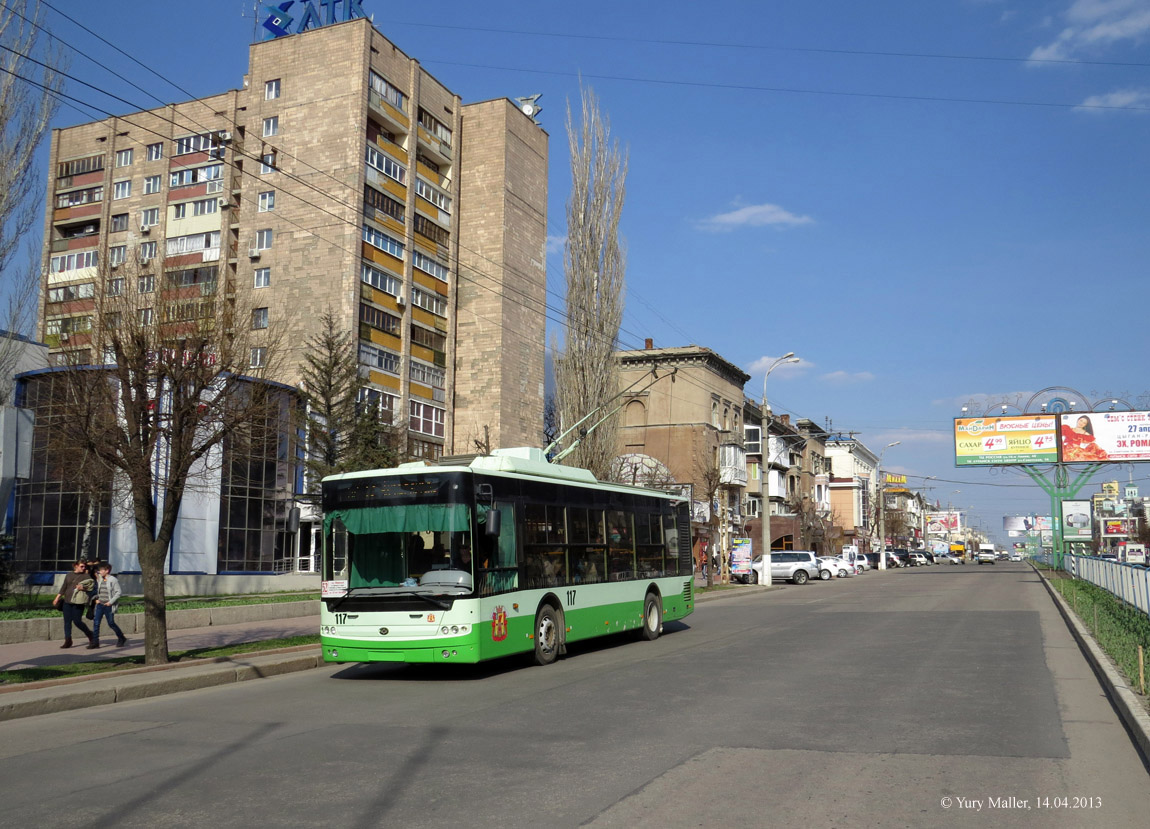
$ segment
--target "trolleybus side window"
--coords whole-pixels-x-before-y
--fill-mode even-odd
[[[485,531],[487,508],[480,507],[478,511],[479,528],[476,537],[477,550],[475,558],[476,573],[481,595],[490,595],[518,588],[518,568],[516,534],[515,507],[512,503],[496,501],[493,508],[500,512],[500,530],[498,536],[491,536]]]
[[[605,516],[603,510],[578,507],[570,507],[568,511],[570,542],[568,556],[570,567],[570,578],[573,584],[606,582],[606,549],[604,528]]]
[[[567,585],[566,527],[564,509],[560,506],[528,503],[524,507],[525,543],[525,556],[527,587],[549,587]]]
[[[665,575],[677,575],[680,571],[679,566],[680,554],[677,521],[674,513],[669,512],[662,515],[663,531],[665,542]]]
[[[665,575],[663,540],[661,517],[660,513],[637,513],[635,517],[636,539],[636,549],[638,568],[638,574],[642,577],[657,577]]]
[[[633,524],[632,514],[610,509],[607,513],[609,559],[608,564],[609,579],[615,581],[633,578],[635,574],[635,556]]]

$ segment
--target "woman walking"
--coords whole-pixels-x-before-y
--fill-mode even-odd
[[[73,647],[72,630],[73,624],[88,638],[90,645],[94,641],[91,631],[83,621],[84,612],[94,588],[94,582],[87,572],[85,560],[78,560],[72,564],[72,572],[65,576],[59,592],[53,600],[53,606],[61,607],[63,611],[65,638],[61,648],[69,648]]]

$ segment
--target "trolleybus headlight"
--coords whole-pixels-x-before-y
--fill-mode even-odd
[[[446,625],[441,628],[441,633],[446,636],[449,632],[449,629]]]
[[[453,634],[457,634],[461,631],[459,631],[459,627],[457,625],[453,625],[452,627],[451,625],[451,633]]]

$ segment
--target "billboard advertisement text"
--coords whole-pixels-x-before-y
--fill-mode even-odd
[[[1150,460],[1150,411],[1114,411],[1107,412],[1072,413],[1060,415],[1060,449],[1062,462],[1129,462]]]
[[[954,429],[956,466],[1055,463],[1058,459],[1056,416],[1043,414],[994,417],[959,418],[954,420]]]

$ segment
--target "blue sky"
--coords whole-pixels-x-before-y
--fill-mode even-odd
[[[771,373],[768,394],[774,410],[853,432],[876,451],[890,442],[886,468],[909,475],[912,486],[933,475],[931,498],[968,508],[1001,537],[1001,515],[1048,510],[1047,496],[1020,473],[955,470],[950,422],[964,404],[979,412],[1003,399],[1013,404],[1048,386],[1070,386],[1094,401],[1115,396],[1147,409],[1145,295],[1150,268],[1150,0],[965,0],[795,3],[757,2],[441,2],[407,7],[361,0],[382,32],[467,101],[542,93],[542,123],[551,136],[549,280],[557,306],[563,285],[561,245],[569,177],[564,122],[566,101],[577,102],[580,78],[594,89],[631,161],[622,226],[628,248],[628,292],[622,346],[704,344],[751,373],[748,396],[762,396],[762,371],[773,358],[793,350],[803,361]],[[209,0],[192,4],[51,0],[54,5],[193,96],[240,86],[253,33],[253,2]],[[72,73],[124,96],[139,107],[102,99],[72,83],[68,91],[116,114],[188,97],[49,10],[53,30],[104,66],[73,56]],[[1118,467],[1104,477],[1147,482],[1147,465]],[[99,117],[64,106],[57,123],[67,125]],[[130,78],[157,97],[149,98],[108,71]]]

